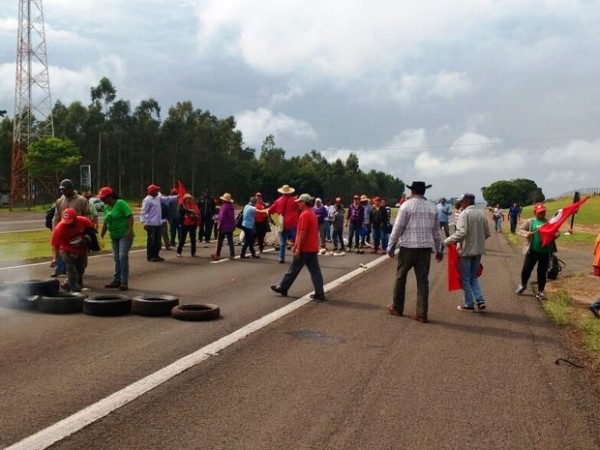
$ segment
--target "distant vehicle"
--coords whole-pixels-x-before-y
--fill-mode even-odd
[[[104,202],[98,198],[94,197],[93,197],[89,199],[89,202],[95,207],[98,212],[103,212]]]

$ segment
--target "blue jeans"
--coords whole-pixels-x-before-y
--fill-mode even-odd
[[[362,225],[363,224],[349,222],[348,248],[351,250],[352,246],[352,242],[354,238],[355,241],[355,247],[358,248],[359,246],[359,231]]]
[[[326,220],[324,223],[325,234],[325,238],[326,240],[330,240],[332,238],[331,233],[331,222]]]
[[[338,242],[342,251],[345,251],[344,243],[341,230],[339,231],[334,230],[332,235],[333,241],[334,249],[338,249]]]
[[[285,230],[280,232],[280,240],[279,259],[280,261],[284,261],[285,257],[286,247],[287,240],[295,240],[296,234],[296,228],[292,228],[294,229]]]
[[[129,252],[133,243],[133,238],[128,240],[127,235],[119,239],[111,240],[113,255],[115,266],[113,277],[113,281],[118,281],[123,284],[128,283],[129,273]]]
[[[244,234],[244,241],[242,247],[240,257],[245,258],[247,249],[249,249],[252,256],[255,256],[254,241],[254,232],[253,228],[242,227]]]
[[[499,218],[495,218],[495,230],[496,232],[500,232],[501,231],[502,223],[502,217],[497,217]]]
[[[600,310],[600,298],[599,298],[593,303],[592,303],[591,307],[592,307],[597,310]]]
[[[292,262],[283,277],[280,283],[281,289],[285,291],[289,290],[301,270],[305,264],[309,271],[312,283],[315,291],[315,295],[319,296],[324,295],[323,279],[318,260],[318,255],[316,252],[306,253],[301,252],[299,259],[293,258]]]
[[[179,216],[176,217],[171,219],[170,222],[170,243],[171,247],[176,245],[175,237],[177,236],[177,242],[181,241],[182,236],[182,232],[180,220]]]
[[[59,255],[56,259],[56,263],[54,273],[62,274],[66,274],[67,272],[67,267],[65,262],[61,255]]]
[[[158,258],[160,251],[161,247],[162,229],[162,225],[154,226],[146,225],[147,239],[147,260],[149,261],[153,258]]]
[[[382,250],[387,250],[388,240],[388,236],[385,229],[385,225],[374,227],[373,226],[374,248],[376,251],[380,246],[380,242]]]
[[[475,255],[477,256],[465,257],[459,257],[459,264],[460,276],[464,297],[464,306],[469,307],[474,307],[474,301],[478,304],[484,303],[484,299],[479,284],[477,274],[481,259],[481,255]]]

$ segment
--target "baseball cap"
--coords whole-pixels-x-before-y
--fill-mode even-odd
[[[77,214],[75,210],[71,208],[66,208],[62,214],[62,222],[66,223],[67,224],[71,224],[75,222]]]
[[[308,194],[307,193],[303,193],[294,201],[297,202],[301,202],[308,203],[312,202],[313,198]]]
[[[111,195],[114,195],[114,191],[109,187],[102,187],[99,191],[97,195],[97,197],[101,200],[102,200]]]
[[[544,204],[542,203],[537,203],[534,207],[534,212],[537,213],[541,212],[546,211],[546,208]]]
[[[154,192],[158,192],[160,191],[160,187],[156,185],[152,184],[147,187],[147,193],[150,194]]]
[[[59,189],[74,189],[74,184],[72,180],[68,179],[63,179],[65,180],[62,180],[59,186]]]

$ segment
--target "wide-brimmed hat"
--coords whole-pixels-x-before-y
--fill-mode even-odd
[[[291,194],[295,192],[295,189],[286,184],[276,190],[282,194]]]
[[[370,200],[364,193],[362,196],[361,194],[360,201],[361,202],[368,201]]]
[[[98,193],[97,196],[100,200],[104,200],[105,198],[109,196],[114,195],[114,192],[112,188],[106,186],[101,188]]]
[[[192,199],[193,198],[191,194],[187,193],[183,195],[183,200],[190,199]]]
[[[160,187],[156,185],[152,184],[147,187],[147,193],[150,194],[154,192],[158,193],[160,191]]]
[[[232,197],[230,193],[224,193],[220,198],[221,200],[226,202],[233,203],[234,199],[233,201]]]
[[[295,202],[298,202],[311,203],[313,199],[308,193],[302,193],[296,200],[295,198]]]
[[[76,211],[72,208],[66,208],[63,212],[61,217],[63,222],[67,224],[72,224],[75,222],[77,215]]]
[[[432,187],[432,185],[426,185],[425,182],[421,181],[413,181],[412,185],[409,185],[405,186],[409,189],[414,190],[424,190],[428,189]]]

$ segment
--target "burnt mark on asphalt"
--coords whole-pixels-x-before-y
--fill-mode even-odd
[[[307,340],[321,345],[325,345],[338,344],[345,343],[345,340],[339,337],[326,335],[326,334],[317,331],[307,330],[299,330],[295,331],[285,332],[287,334],[301,340]]]

